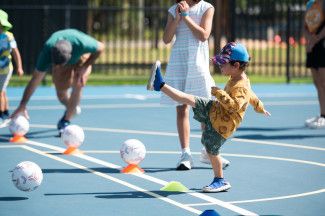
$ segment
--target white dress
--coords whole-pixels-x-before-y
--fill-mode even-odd
[[[211,98],[211,86],[215,85],[214,81],[210,74],[209,67],[209,54],[208,41],[201,42],[200,40],[196,38],[186,24],[182,20],[176,30],[176,39],[172,48],[164,79],[167,84],[177,89],[190,94],[207,98]],[[202,0],[200,2],[190,8],[189,15],[199,26],[202,17],[206,10],[214,6]],[[161,104],[177,105],[181,105],[162,93],[161,98]],[[167,11],[175,18],[175,11],[177,4],[175,4]]]

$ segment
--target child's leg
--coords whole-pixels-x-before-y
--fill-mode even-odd
[[[165,94],[170,97],[174,100],[180,103],[189,105],[193,107],[195,107],[195,96],[188,94],[187,94],[172,87],[166,84],[164,84],[162,88],[160,90]]]
[[[3,91],[0,91],[0,118],[3,118],[3,113],[5,110],[5,100],[4,96]]]
[[[156,61],[153,65],[148,82],[147,87],[148,90],[162,91],[165,94],[170,97],[174,100],[180,103],[189,105],[193,107],[195,107],[195,97],[192,95],[187,94],[176,89],[166,84],[162,76],[161,71],[161,65],[160,61]]]
[[[5,119],[8,118],[9,118],[9,103],[8,98],[6,94],[6,91],[3,91],[4,104],[4,108],[3,113]]]
[[[211,163],[213,169],[214,175],[214,177],[220,178],[224,178],[223,177],[222,160],[220,155],[213,155],[209,153],[207,153]]]
[[[225,181],[224,177],[223,179],[222,161],[221,157],[218,153],[218,155],[213,155],[209,153],[208,154],[208,155],[210,159],[214,174],[214,178],[210,185],[203,187],[203,192],[217,192],[226,191],[231,188],[231,186],[229,182]]]

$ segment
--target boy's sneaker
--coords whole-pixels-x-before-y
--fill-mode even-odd
[[[192,168],[193,164],[192,156],[189,153],[185,152],[186,153],[182,153],[180,161],[177,163],[176,170],[190,170]]]
[[[10,122],[11,122],[11,118],[6,118],[8,119],[0,119],[0,128],[3,128],[9,126]]]
[[[309,121],[311,122],[307,123],[306,122],[306,126],[313,129],[325,128],[325,118],[323,117],[318,117],[313,120],[315,121]],[[305,121],[307,122],[309,120]]]
[[[147,90],[151,90],[160,91],[160,90],[164,83],[165,83],[161,74],[161,65],[160,61],[156,61],[153,65],[151,70],[149,79],[147,85]]]
[[[59,121],[57,125],[57,129],[59,130],[59,134],[61,134],[63,132],[64,128],[68,126],[69,124],[70,126],[70,121],[64,119],[65,115],[59,120]]]
[[[199,158],[200,162],[207,164],[211,164],[210,160],[208,156],[205,148],[203,147],[201,151],[200,160]],[[221,156],[222,164],[222,169],[224,170],[230,165],[230,161],[229,161],[226,159],[222,157]]]
[[[209,192],[207,193],[211,192],[209,193],[215,192],[219,192],[226,191],[231,188],[231,187],[230,183],[225,181],[224,178],[214,178],[211,184],[202,188],[203,192]]]
[[[75,109],[75,113],[76,115],[80,115],[81,113],[81,109],[80,105],[77,105]]]
[[[311,123],[318,120],[319,117],[320,119],[320,116],[315,116],[317,117],[310,118],[305,121],[305,126],[308,127],[310,123]]]

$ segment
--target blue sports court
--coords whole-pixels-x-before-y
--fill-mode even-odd
[[[34,215],[69,216],[92,215],[100,216],[109,215],[133,216],[138,215],[200,215],[204,210],[213,209],[223,216],[248,215],[283,215],[287,216],[306,215],[324,215],[325,209],[325,129],[314,130],[304,127],[304,120],[318,113],[318,102],[316,92],[313,85],[304,84],[276,85],[253,85],[253,89],[273,116],[268,118],[256,113],[250,107],[242,124],[232,138],[228,140],[222,148],[222,156],[231,161],[231,165],[224,172],[225,177],[233,186],[228,192],[216,193],[202,193],[201,188],[212,181],[212,170],[209,165],[200,163],[200,124],[191,118],[191,148],[194,160],[194,168],[189,171],[175,171],[175,166],[180,154],[175,119],[175,108],[159,105],[159,93],[146,91],[144,86],[85,87],[81,103],[82,113],[74,118],[72,123],[81,126],[85,133],[85,142],[79,147],[83,154],[69,155],[62,154],[66,147],[57,135],[56,124],[65,109],[57,101],[54,88],[40,86],[31,99],[28,107],[31,128],[27,135],[28,141],[24,144],[9,143],[10,133],[7,127],[0,129],[0,216]],[[12,183],[10,171],[20,162],[26,160],[36,162],[42,169],[44,176],[41,186],[33,192],[23,192],[16,189]],[[119,149],[124,141],[131,138],[138,139],[145,144],[147,151],[146,157],[139,166],[145,170],[145,174],[124,174],[119,171],[127,165],[120,159]],[[172,181],[179,181],[191,191],[185,193],[160,191],[161,187]],[[12,110],[18,105],[24,88],[11,88],[7,89]]]

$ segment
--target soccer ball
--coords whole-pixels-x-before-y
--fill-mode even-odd
[[[43,179],[43,174],[41,168],[35,163],[29,161],[25,161],[20,163],[16,166],[12,172],[12,181],[16,188],[22,191],[23,191],[27,192],[32,191],[39,187]]]
[[[29,130],[29,123],[27,119],[24,116],[20,115],[13,119],[12,119],[9,125],[9,129],[12,134],[16,136],[24,136]]]
[[[128,164],[134,164],[136,165],[142,161],[145,157],[146,153],[146,149],[143,143],[140,141],[136,139],[128,139],[123,143],[121,148],[120,151],[121,158]]]
[[[64,129],[62,134],[61,137],[64,143],[69,147],[79,147],[84,141],[84,132],[82,128],[77,125],[69,125]]]

